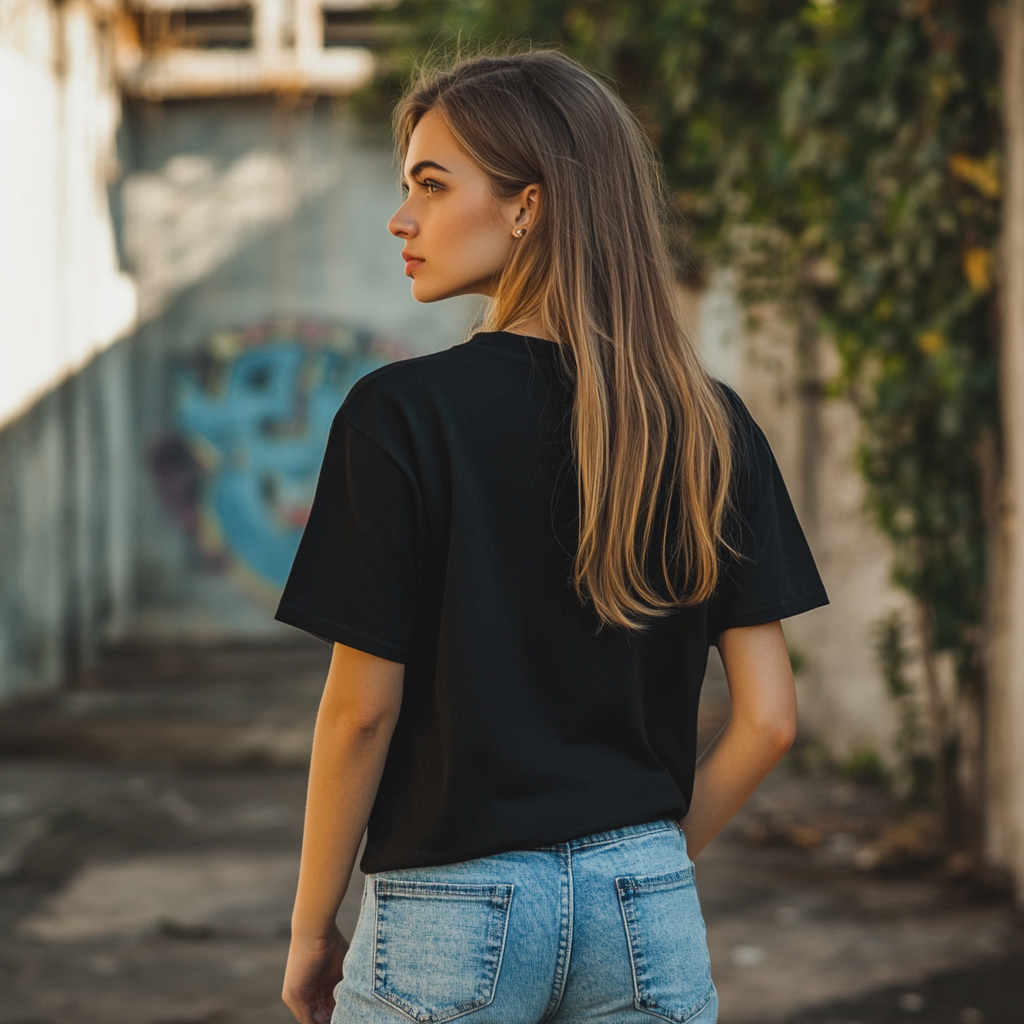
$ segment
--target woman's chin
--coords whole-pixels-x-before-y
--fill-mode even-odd
[[[448,298],[457,293],[449,289],[440,288],[431,286],[425,282],[419,281],[414,278],[412,283],[411,292],[414,299],[421,303],[430,303]]]
[[[474,295],[492,296],[497,281],[500,275],[500,271],[484,276],[474,273],[438,275],[438,267],[419,266],[412,277],[411,292],[413,298],[420,303],[430,303],[461,296]]]

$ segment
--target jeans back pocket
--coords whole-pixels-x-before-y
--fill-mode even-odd
[[[681,870],[657,876],[619,877],[615,880],[631,958],[636,1008],[679,1024],[688,1020],[702,1010],[715,994],[711,978],[705,928],[695,887],[693,864]]]
[[[501,964],[514,885],[510,884],[459,884],[379,878],[375,880],[376,928],[373,970],[373,995],[394,1007],[419,1024],[441,1024],[485,1006],[493,1000]]]

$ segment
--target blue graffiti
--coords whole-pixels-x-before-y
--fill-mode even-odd
[[[192,376],[182,379],[178,405],[178,423],[185,441],[204,469],[201,511],[206,542],[266,582],[280,587],[287,577],[311,504],[331,422],[350,387],[358,378],[389,361],[363,344],[348,352],[291,339],[270,338],[264,343],[248,347],[232,358],[216,363],[213,386],[202,387]]]

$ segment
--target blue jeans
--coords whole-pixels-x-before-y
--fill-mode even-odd
[[[411,1021],[432,1024],[462,1019],[468,1024],[537,1024],[542,1021],[656,1024],[657,1020],[715,1024],[718,999],[712,981],[704,925],[682,831],[668,819],[585,837],[551,847],[517,851],[446,866],[381,872],[366,877],[360,916],[337,990],[333,1024],[380,1024]]]

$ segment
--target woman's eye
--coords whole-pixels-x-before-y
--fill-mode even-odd
[[[429,179],[415,182],[419,187],[431,195],[435,194],[444,190],[444,186],[434,180]],[[410,192],[410,185],[405,182],[401,182],[400,187],[402,194],[407,197]]]

